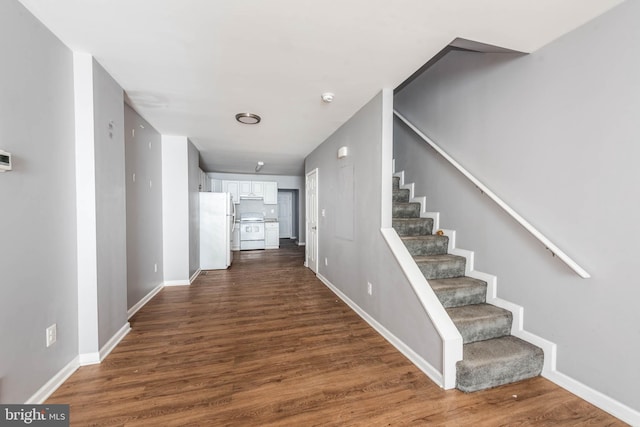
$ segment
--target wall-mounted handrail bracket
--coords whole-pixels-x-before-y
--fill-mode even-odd
[[[546,247],[544,248],[551,252],[553,257],[557,257],[561,260],[582,278],[591,278],[590,274],[579,265],[538,230],[520,215],[461,165],[432,140],[415,126],[406,118],[395,109],[394,114],[421,138],[476,186],[482,194],[486,194],[490,198],[500,207],[513,218]]]

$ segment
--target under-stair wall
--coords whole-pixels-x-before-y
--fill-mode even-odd
[[[387,89],[374,98],[307,157],[305,161],[306,173],[318,168],[318,277],[340,297],[436,382],[442,384],[443,348],[441,338],[389,248],[381,232],[384,211],[389,229],[391,225],[391,129],[393,125],[392,92]],[[337,159],[337,150],[343,146],[348,146],[348,157]],[[368,294],[367,284],[372,284],[372,294]]]
[[[640,31],[632,17],[640,15],[639,2],[628,2],[529,56],[451,52],[395,96],[395,108],[590,272],[593,278],[583,280],[556,258],[550,252],[400,123],[394,129],[394,156],[397,170],[405,170],[407,182],[415,182],[416,194],[427,195],[427,210],[440,210],[441,228],[455,228],[458,232],[458,246],[475,250],[475,268],[499,276],[498,296],[524,307],[526,315],[525,329],[557,344],[557,370],[548,378],[632,424],[640,424],[640,394],[636,393],[640,377],[636,359],[640,351],[639,319],[635,302],[640,296],[640,289],[632,279],[637,261],[635,243],[640,236],[640,203],[634,193],[640,174],[635,164],[640,152],[637,118],[640,114],[640,89],[637,84],[640,61],[639,55],[629,55],[636,47],[630,39],[640,37]]]

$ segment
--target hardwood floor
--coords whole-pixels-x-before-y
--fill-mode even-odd
[[[166,287],[131,319],[132,331],[100,365],[81,367],[49,398],[48,403],[67,403],[71,405],[71,425],[120,426],[396,426],[411,425],[468,426],[533,425],[625,425],[618,420],[542,378],[538,378],[468,395],[456,390],[442,391],[353,312],[303,266],[303,248],[288,244],[277,250],[237,253],[230,270],[205,272],[189,287]]]

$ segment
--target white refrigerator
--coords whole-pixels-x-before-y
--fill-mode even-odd
[[[200,192],[200,270],[226,269],[231,265],[233,255],[231,249],[232,234],[235,221],[235,207],[230,193]]]

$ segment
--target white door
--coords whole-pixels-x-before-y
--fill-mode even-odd
[[[279,234],[280,238],[291,238],[292,228],[292,192],[278,192],[278,210],[279,230]]]
[[[306,265],[310,269],[316,274],[318,270],[318,220],[318,169],[315,169],[306,175],[306,181]]]

